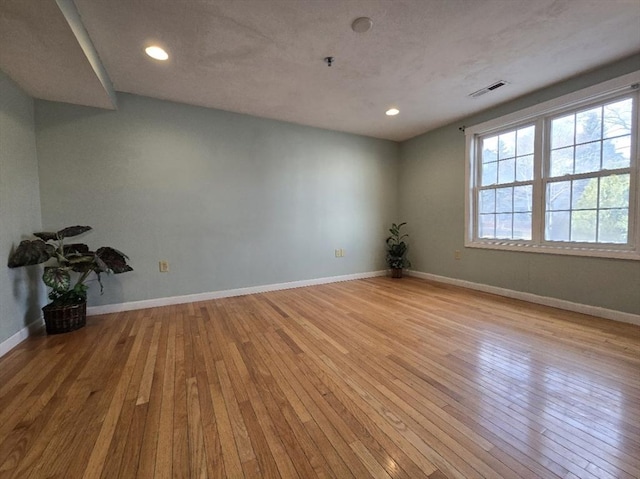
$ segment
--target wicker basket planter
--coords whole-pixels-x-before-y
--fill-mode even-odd
[[[51,303],[42,308],[47,334],[55,334],[64,333],[76,330],[86,325],[86,301],[78,304],[64,305],[58,305]]]
[[[391,277],[396,279],[404,277],[403,276],[403,269],[401,268],[392,268],[391,271]]]

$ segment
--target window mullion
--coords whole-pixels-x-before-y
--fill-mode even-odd
[[[630,154],[632,159],[630,167],[630,187],[629,210],[629,243],[637,248],[640,243],[640,144],[640,92],[635,93],[632,115],[632,126],[631,130],[635,133],[635,141],[631,142]]]
[[[542,117],[536,121],[535,127],[534,152],[534,168],[532,216],[532,242],[540,244],[544,238],[544,208],[545,196],[544,194],[545,184],[543,180],[546,176],[546,160],[548,147],[544,145],[547,134],[544,119]]]
[[[473,172],[474,176],[473,201],[473,228],[472,237],[475,242],[479,237],[479,229],[480,231],[479,223],[480,213],[479,209],[480,199],[481,171],[482,160],[481,151],[481,147],[482,141],[476,137],[473,144],[475,159],[475,163]]]

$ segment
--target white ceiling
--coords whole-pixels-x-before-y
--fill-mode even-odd
[[[115,90],[330,129],[400,141],[605,64],[640,52],[640,0],[175,0],[74,0],[80,17],[77,22],[62,14],[57,4],[72,3],[67,0],[0,0],[0,67],[33,97],[107,108],[111,107],[109,90],[77,33],[83,26]],[[162,63],[147,58],[143,51],[149,43],[162,44],[170,54],[170,61]],[[370,32],[359,34],[350,30],[351,22],[359,16],[368,16],[375,22]],[[509,85],[474,100],[467,95],[502,79]],[[394,105],[402,111],[397,117],[386,117],[383,112]],[[334,55],[335,64],[329,68],[322,59]]]

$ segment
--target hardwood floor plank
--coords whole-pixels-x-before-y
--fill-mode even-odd
[[[160,329],[159,339],[155,348],[153,340],[150,353],[154,355],[155,359],[152,371],[148,394],[145,398],[148,405],[144,432],[140,452],[138,471],[139,477],[153,477],[155,471],[157,447],[158,443],[158,434],[160,427],[160,422],[161,408],[163,400],[163,380],[165,372],[165,366],[168,332],[167,322],[163,320],[158,322]],[[141,388],[147,388],[146,378],[143,373],[143,380]],[[139,405],[140,395],[136,404]],[[166,310],[170,308],[163,308]]]
[[[168,327],[168,339],[166,353],[165,366],[162,389],[162,397],[158,433],[158,438],[156,456],[157,458],[154,470],[154,477],[161,479],[166,479],[173,476],[173,441],[174,421],[176,354],[176,322],[171,322]]]
[[[201,341],[203,352],[203,357],[206,368],[208,385],[215,417],[216,429],[220,444],[225,473],[230,477],[242,477],[243,475],[241,462],[236,445],[231,423],[225,402],[216,366],[216,361],[215,357],[222,358],[219,354],[213,355],[208,341]]]
[[[371,476],[377,479],[391,479],[391,477],[383,467],[377,462],[373,456],[362,443],[358,441],[354,441],[354,442],[350,444],[351,447],[365,465],[371,474]]]
[[[190,475],[188,420],[186,385],[185,352],[186,343],[185,339],[184,318],[185,313],[179,308],[175,319],[176,323],[175,371],[174,386],[174,412],[172,438],[172,444],[173,448],[172,455],[172,477],[175,479],[188,479]]]
[[[109,408],[103,420],[99,435],[93,447],[92,452],[83,474],[83,478],[100,478],[105,460],[119,418],[122,411],[127,390],[131,379],[131,375],[137,361],[143,339],[142,335],[138,335],[135,339],[132,347],[127,356],[127,361],[119,378],[115,392],[111,400]]]
[[[336,412],[326,400],[327,389],[318,389],[312,382],[312,377],[301,369],[302,364],[295,358],[288,358],[282,355],[274,354],[274,359],[282,364],[283,370],[288,372],[287,376],[293,384],[297,385],[296,393],[323,434],[332,446],[339,457],[339,462],[331,450],[322,450],[329,456],[333,458],[331,462],[334,466],[334,472],[342,471],[344,475],[338,475],[338,477],[366,477],[367,471],[362,463],[350,448],[348,443],[354,441],[357,437],[354,432],[345,421],[345,416]],[[272,340],[272,351],[280,351],[283,346],[274,335],[265,335]],[[348,469],[348,473],[344,471],[344,467]]]
[[[148,403],[137,405],[140,390],[144,376],[149,354],[151,353],[152,345],[157,330],[156,323],[149,314],[143,312],[140,320],[146,322],[146,327],[140,327],[140,333],[144,334],[142,352],[136,364],[135,371],[128,390],[126,399],[127,405],[122,409],[129,414],[121,414],[120,427],[120,440],[114,445],[117,447],[123,444],[119,462],[118,477],[124,479],[128,477],[136,477],[138,469],[140,453],[147,415]],[[112,475],[118,464],[113,464]]]
[[[243,344],[240,349],[243,359],[251,374],[252,381],[247,388],[250,400],[266,437],[281,474],[285,477],[314,477],[313,469],[301,448],[285,417],[280,413],[279,406],[274,398],[269,394],[261,393],[269,391],[271,378],[269,373],[258,356],[252,343],[248,342]]]
[[[191,476],[200,479],[207,478],[207,459],[204,442],[204,437],[203,424],[201,420],[201,416],[197,381],[195,377],[191,377],[186,379],[188,416],[189,446],[190,472]]]
[[[221,439],[218,429],[217,418],[214,410],[213,399],[210,390],[210,382],[207,370],[208,366],[205,359],[204,343],[202,334],[204,333],[198,320],[199,318],[195,317],[190,319],[191,330],[193,336],[192,340],[194,345],[194,358],[196,373],[196,382],[198,389],[198,400],[200,415],[200,421],[202,424],[204,444],[204,452],[206,456],[207,476],[211,478],[220,478],[225,477],[225,467]]]
[[[225,361],[221,360],[216,362],[215,366],[224,402],[233,432],[233,436],[241,463],[249,463],[256,459],[255,453],[237,400],[233,391],[232,382]]]
[[[90,357],[91,351],[77,350],[68,355],[63,366],[56,368],[54,373],[41,382],[46,388],[37,387],[32,393],[36,399],[21,417],[18,411],[14,412],[14,419],[19,421],[14,423],[13,429],[7,433],[3,433],[0,443],[0,471],[8,471],[15,468],[40,435],[46,433],[47,424],[55,424],[58,418],[56,412],[61,410],[60,405],[60,397],[69,388],[86,361]],[[6,426],[11,425],[8,420]]]
[[[87,318],[87,327],[66,335],[31,337],[0,359],[0,478],[225,478],[356,478],[377,477],[398,479],[493,478],[633,479],[640,476],[640,327],[417,279],[371,278],[360,280],[114,314]]]
[[[11,477],[25,477],[42,467],[42,457],[51,454],[51,442],[57,442],[67,436],[70,427],[69,423],[75,419],[74,415],[76,408],[82,410],[81,406],[91,394],[91,390],[86,379],[88,369],[96,370],[95,358],[99,357],[100,351],[109,345],[110,341],[105,341],[82,357],[88,361],[78,364],[70,370],[70,375],[66,377],[48,404],[53,408],[46,407],[42,412],[48,416],[42,429],[37,426],[31,431],[40,429],[37,436],[32,436],[34,440],[31,444],[24,445],[23,454],[13,470]],[[90,338],[95,338],[91,331],[83,331],[83,337],[93,345]],[[27,414],[35,415],[37,410],[30,409]],[[57,375],[48,375],[44,381],[50,380]],[[52,357],[51,361],[56,361],[65,355],[58,357]],[[78,359],[71,355],[69,359]]]

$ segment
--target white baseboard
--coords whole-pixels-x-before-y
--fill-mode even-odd
[[[360,273],[330,277],[266,285],[186,295],[145,300],[91,307],[87,307],[87,315],[89,316],[157,307],[203,301],[238,296],[317,285],[338,282],[381,276],[388,274],[386,270],[372,272]]]
[[[32,322],[23,328],[12,336],[0,343],[0,358],[6,354],[12,349],[30,336],[30,335],[40,331],[44,325],[42,318],[38,318],[38,319]]]
[[[566,310],[590,315],[621,322],[630,323],[640,326],[640,315],[594,306],[571,302],[570,301],[502,288],[468,281],[411,270],[406,272],[408,275],[420,278],[467,288],[511,298],[527,301],[533,303],[544,305]]]

